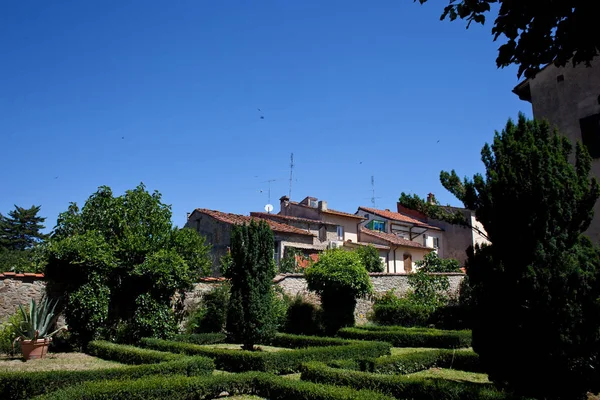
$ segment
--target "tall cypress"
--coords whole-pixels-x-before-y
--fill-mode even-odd
[[[273,257],[274,245],[273,233],[267,223],[263,221],[257,222],[252,220],[249,225],[238,225],[232,227],[230,247],[231,251],[232,263],[225,276],[230,279],[231,287],[231,294],[227,318],[227,330],[231,341],[242,344],[242,348],[246,350],[254,350],[254,345],[269,339],[274,335],[277,327],[273,307],[273,296],[272,281],[276,273]]]

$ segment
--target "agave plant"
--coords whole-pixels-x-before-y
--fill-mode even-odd
[[[62,327],[52,332],[49,332],[57,303],[57,301],[53,302],[45,298],[38,304],[32,299],[28,309],[26,309],[21,305],[18,306],[22,315],[23,321],[18,324],[13,324],[18,334],[17,340],[33,340],[49,338],[51,337],[60,331],[66,329],[66,327]]]

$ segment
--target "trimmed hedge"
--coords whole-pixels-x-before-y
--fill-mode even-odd
[[[307,400],[394,400],[386,395],[366,390],[357,391],[353,389],[292,380],[263,373],[250,372],[241,374],[221,375],[206,377],[151,377],[138,380],[93,382],[71,387],[36,398],[40,400],[71,400],[84,399],[88,400],[105,399],[117,400],[142,399],[146,400],[195,399],[209,399],[216,398],[221,393],[225,391],[231,394],[253,394],[273,400],[286,400],[290,399]]]
[[[475,352],[468,350],[457,350],[442,349],[434,350],[422,351],[372,359],[359,360],[359,369],[363,371],[385,374],[409,374],[434,367],[443,368],[448,368],[465,371],[474,372],[483,372],[482,368],[479,361],[479,357]]]
[[[300,348],[315,347],[340,346],[356,343],[356,341],[345,339],[330,337],[312,336],[296,335],[294,334],[278,333],[268,344],[273,346],[296,349]]]
[[[313,347],[275,352],[254,352],[226,349],[218,349],[187,343],[147,338],[142,338],[140,344],[152,349],[190,355],[201,355],[214,359],[216,368],[232,372],[255,371],[270,372],[280,374],[297,372],[300,368],[300,363],[308,361],[328,361],[336,359],[356,359],[377,357],[390,354],[390,344],[381,342],[350,342],[342,346]]]
[[[201,333],[199,334],[185,334],[175,335],[172,340],[197,344],[199,345],[210,344],[224,343],[227,337],[226,334],[220,333]]]
[[[36,395],[52,392],[57,389],[88,381],[95,381],[113,379],[131,379],[154,375],[186,375],[190,376],[203,375],[210,375],[214,369],[214,364],[211,359],[203,357],[180,357],[175,360],[152,364],[130,366],[119,368],[73,371],[42,371],[8,372],[0,373],[0,398],[8,400],[19,399],[28,399]]]
[[[107,360],[116,361],[125,364],[132,364],[136,365],[157,363],[174,360],[181,357],[171,353],[145,349],[135,346],[118,344],[106,341],[93,341],[88,344],[87,353],[94,356]]]
[[[339,336],[348,339],[352,339],[378,341],[383,341],[391,343],[395,347],[419,347],[442,348],[462,348],[471,346],[471,331],[447,331],[423,328],[414,328],[392,327],[392,329],[352,328],[342,328],[338,333]]]
[[[301,379],[322,384],[330,384],[350,387],[356,390],[362,390],[367,389],[393,396],[399,399],[426,400],[498,400],[517,399],[512,396],[496,389],[490,384],[462,382],[440,379],[410,377],[399,375],[386,375],[331,368],[321,363],[313,362],[303,364],[302,369]]]

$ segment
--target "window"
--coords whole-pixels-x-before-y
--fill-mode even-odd
[[[277,265],[279,265],[279,258],[280,242],[274,242],[274,255],[273,257],[276,264]]]
[[[579,120],[583,144],[586,146],[592,158],[600,158],[600,114],[596,114],[581,119]]]
[[[385,232],[385,222],[381,221],[378,221],[374,220],[373,223],[373,230],[381,232]]]
[[[309,206],[312,207],[317,208],[318,206],[318,204],[316,200],[314,200],[310,199],[309,202]]]
[[[435,237],[433,237],[433,246],[435,249],[439,249],[439,238]]]
[[[344,227],[340,225],[338,225],[337,228],[337,232],[338,240],[344,240]]]
[[[412,255],[407,253],[403,255],[404,269],[405,272],[408,273],[412,271]]]
[[[427,246],[427,235],[425,234],[423,234],[423,245],[426,246]]]

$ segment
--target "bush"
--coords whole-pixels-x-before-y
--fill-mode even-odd
[[[226,339],[226,334],[220,333],[203,333],[199,334],[192,334],[186,335],[182,334],[174,336],[172,340],[177,341],[191,343],[200,345],[209,344],[224,343]]]
[[[19,326],[23,320],[23,316],[20,312],[16,312],[8,317],[6,321],[0,325],[0,354],[6,354],[11,356],[15,356],[16,354],[20,353],[20,345],[16,342],[13,348],[13,341],[18,337],[18,332],[15,326]]]
[[[428,326],[430,318],[432,313],[430,308],[404,298],[397,297],[392,289],[380,297],[375,299],[373,307],[373,311],[370,315],[369,319],[382,325],[396,325],[408,327],[423,326]]]
[[[223,332],[225,327],[229,298],[230,285],[226,282],[213,288],[208,292],[204,294],[196,308],[190,314],[186,326],[187,333],[200,333]]]
[[[0,372],[0,398],[7,400],[18,399],[28,399],[34,396],[51,392],[59,388],[66,387],[83,382],[113,379],[134,379],[152,375],[185,375],[189,376],[210,375],[214,369],[214,364],[211,359],[203,357],[179,357],[175,360],[158,363],[115,368],[75,371],[37,371],[15,372]]]
[[[384,341],[390,343],[395,347],[419,347],[442,348],[459,348],[471,346],[471,331],[446,331],[433,329],[415,328],[393,327],[391,329],[381,330],[383,329],[371,330],[360,328],[343,328],[338,332],[338,336],[349,339],[368,340]]]
[[[399,399],[428,400],[432,399],[441,400],[506,400],[516,398],[508,394],[500,391],[489,384],[458,382],[442,379],[433,379],[410,377],[399,375],[383,375],[371,373],[337,369],[328,367],[322,363],[313,362],[303,364],[301,379],[322,384],[330,384],[350,387],[357,391],[366,389],[384,393]]]
[[[323,323],[327,334],[333,334],[343,327],[355,325],[354,314],[357,298],[364,296],[372,292],[372,286],[369,275],[357,253],[346,251],[342,249],[329,250],[322,254],[317,262],[306,270],[305,275],[309,290],[314,291],[320,296],[323,312]]]
[[[269,343],[269,345],[280,347],[297,349],[298,348],[315,347],[338,346],[347,345],[357,342],[339,338],[315,336],[296,335],[290,334],[278,333]]]
[[[458,370],[473,372],[482,372],[482,368],[477,354],[472,351],[466,350],[454,350],[440,349],[438,350],[428,350],[371,359],[358,360],[359,369],[363,371],[384,374],[409,374],[435,367],[440,368],[448,368]]]
[[[158,350],[190,355],[202,355],[213,359],[217,369],[233,372],[254,371],[272,372],[277,374],[298,372],[301,362],[312,361],[327,361],[337,359],[347,359],[377,357],[390,353],[390,344],[380,342],[351,342],[347,344],[338,346],[319,347],[271,352],[243,351],[205,347],[193,344],[155,339],[145,338],[140,341],[143,346]]]
[[[369,244],[370,245],[364,246],[360,246],[355,250],[361,259],[363,264],[368,272],[374,273],[385,272],[385,265],[379,255],[379,251],[373,246]]]
[[[119,362],[125,364],[148,364],[174,360],[181,357],[173,353],[145,349],[128,345],[117,344],[105,341],[93,341],[88,344],[87,351],[89,354],[103,359]]]
[[[148,400],[175,400],[210,399],[215,398],[225,391],[231,394],[253,394],[273,400],[303,399],[320,400],[394,400],[390,397],[379,393],[366,390],[357,391],[349,388],[317,384],[310,382],[297,381],[262,373],[253,373],[216,375],[208,377],[151,377],[137,380],[92,382],[68,388],[40,397],[39,400],[75,400],[79,399],[94,400],[98,399],[127,400],[134,398]]]
[[[291,334],[316,335],[323,332],[321,317],[322,312],[319,306],[306,301],[302,295],[298,293],[289,304],[285,323],[283,327],[283,331]]]

